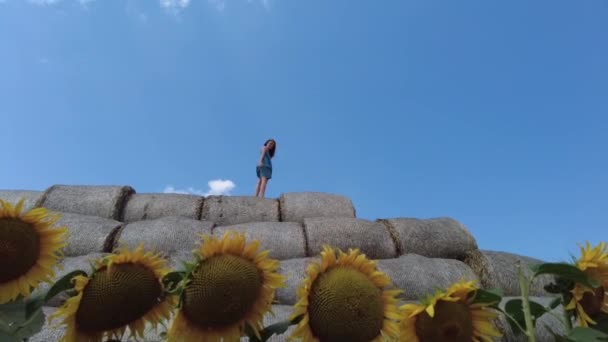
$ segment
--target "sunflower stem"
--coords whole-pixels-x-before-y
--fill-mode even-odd
[[[520,287],[521,291],[523,312],[526,326],[526,333],[529,342],[536,342],[534,331],[534,327],[532,319],[529,300],[529,296],[530,280],[526,278],[523,272],[520,264],[518,264],[519,282]]]
[[[514,317],[505,311],[500,310],[505,316],[507,319],[511,321],[514,325],[520,329],[520,331],[524,332],[527,330],[525,329],[524,329]]]

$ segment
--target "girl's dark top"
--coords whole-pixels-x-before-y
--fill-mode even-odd
[[[262,162],[262,165],[265,167],[272,168],[272,164],[270,155],[268,151],[267,150],[264,154]]]

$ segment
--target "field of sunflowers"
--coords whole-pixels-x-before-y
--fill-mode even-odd
[[[124,245],[111,254],[94,261],[89,269],[72,271],[58,280],[53,280],[66,243],[68,229],[57,225],[60,216],[42,207],[24,210],[24,200],[13,203],[0,199],[0,341],[26,341],[37,334],[46,322],[64,328],[63,341],[108,341],[145,340],[144,331],[150,328],[157,329],[166,341],[264,341],[278,336],[288,339],[307,341],[494,341],[503,338],[496,322],[503,317],[522,340],[535,341],[536,322],[544,315],[556,315],[564,327],[563,332],[553,332],[554,341],[608,341],[608,246],[605,242],[593,247],[588,243],[580,247],[581,255],[570,263],[521,264],[518,280],[521,295],[504,303],[501,289],[483,289],[475,280],[463,279],[413,302],[401,299],[402,290],[394,286],[389,276],[378,269],[377,263],[357,249],[341,250],[327,244],[306,270],[306,276],[297,289],[297,300],[287,320],[265,326],[263,318],[271,311],[277,290],[283,287],[288,278],[278,272],[280,262],[261,249],[259,240],[247,241],[243,233],[228,231],[221,237],[207,235],[192,237],[200,240],[190,260],[177,269],[171,269],[161,255],[141,244],[134,249]],[[530,299],[530,285],[540,275],[552,275],[554,280],[544,288],[555,296],[551,303],[544,305]],[[41,308],[60,293],[69,297],[60,308],[47,317]],[[53,283],[46,291],[36,291],[44,281]]]

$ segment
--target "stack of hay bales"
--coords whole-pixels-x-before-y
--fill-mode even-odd
[[[260,240],[261,248],[271,250],[270,257],[281,260],[280,272],[289,277],[285,286],[276,293],[278,302],[273,308],[276,315],[266,317],[266,323],[270,324],[287,318],[296,299],[295,290],[304,277],[307,266],[326,244],[343,249],[357,248],[373,259],[378,259],[378,268],[390,276],[395,286],[404,290],[403,301],[413,301],[461,279],[475,280],[485,288],[502,288],[506,296],[518,296],[517,264],[538,263],[542,261],[504,252],[479,250],[475,239],[464,225],[451,218],[418,219],[414,218],[388,218],[371,221],[356,218],[356,212],[351,200],[342,196],[316,192],[284,193],[277,199],[231,196],[202,196],[174,194],[138,194],[130,186],[77,186],[55,185],[44,191],[28,191],[0,190],[0,198],[13,202],[24,197],[26,209],[42,206],[63,215],[57,225],[67,226],[70,232],[59,277],[73,270],[82,269],[89,271],[91,261],[113,251],[122,243],[134,248],[140,243],[166,256],[172,268],[179,268],[182,262],[191,260],[193,251],[202,234],[220,236],[228,230],[243,232],[247,238]],[[558,332],[562,331],[559,322],[546,314],[540,319],[537,341],[551,340],[545,325]],[[536,280],[530,292],[541,302],[551,300],[542,287],[552,279],[546,277]],[[30,341],[57,341],[63,332],[48,326]],[[503,341],[518,341],[522,339],[514,336],[503,319],[500,326],[504,333]],[[59,296],[44,309],[46,313],[53,312],[66,298]],[[161,341],[156,331],[148,331],[146,341]],[[272,339],[283,342],[287,334]]]

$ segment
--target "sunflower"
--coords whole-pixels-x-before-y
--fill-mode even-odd
[[[123,245],[116,253],[96,261],[91,276],[77,276],[72,279],[76,295],[68,299],[63,306],[51,315],[51,320],[62,317],[67,329],[62,341],[66,342],[95,341],[103,341],[107,338],[120,340],[127,327],[134,338],[142,338],[146,323],[150,323],[155,328],[162,321],[170,318],[172,307],[176,304],[173,296],[165,295],[162,279],[169,271],[166,267],[166,261],[157,254],[145,251],[142,244],[132,251]]]
[[[402,291],[397,289],[385,289],[392,284],[387,275],[377,270],[376,262],[370,260],[358,250],[349,249],[348,254],[338,250],[337,256],[335,250],[328,246],[324,246],[320,256],[322,260],[312,263],[307,270],[307,276],[297,291],[298,300],[290,319],[303,316],[292,334],[291,339],[299,338],[306,342],[311,341],[376,341],[395,340],[399,332],[397,321],[401,319],[396,303],[396,296]]]
[[[577,315],[578,321],[581,326],[586,327],[590,324],[597,324],[593,318],[602,312],[608,313],[608,252],[606,243],[600,243],[594,248],[587,242],[585,247],[580,247],[581,253],[581,257],[576,261],[575,265],[592,279],[598,282],[600,286],[596,288],[590,288],[577,282],[571,291],[572,299],[566,307],[567,310],[575,310]]]
[[[433,295],[428,297],[420,304],[416,303],[406,304],[401,307],[404,318],[401,323],[401,341],[422,342],[444,341],[448,342],[489,341],[502,335],[496,329],[492,322],[499,315],[488,307],[487,303],[471,304],[469,293],[478,290],[473,281],[461,281],[452,285],[445,291],[436,291]]]
[[[195,252],[196,260],[187,275],[180,302],[180,308],[168,333],[168,341],[238,341],[248,325],[256,334],[261,330],[263,317],[271,308],[276,289],[284,285],[284,277],[278,274],[279,262],[268,258],[268,251],[258,252],[260,242],[255,240],[247,245],[244,234],[227,232],[220,238],[205,236],[204,241]]]
[[[66,245],[67,231],[66,227],[56,228],[51,228],[59,218],[59,215],[51,214],[44,208],[35,208],[22,215],[24,199],[20,200],[15,207],[10,203],[0,199],[0,305],[13,300],[21,296],[27,297],[43,280],[49,282],[55,275],[53,270],[62,255],[60,250]]]

